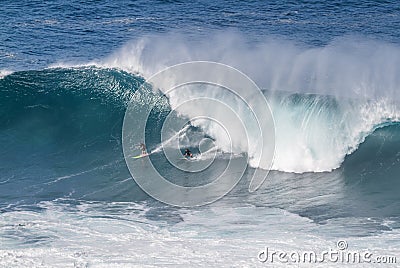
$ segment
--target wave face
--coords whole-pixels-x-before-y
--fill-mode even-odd
[[[38,71],[15,72],[0,80],[1,107],[0,114],[0,141],[3,151],[1,155],[0,202],[5,204],[46,200],[63,197],[100,200],[144,200],[148,198],[131,180],[122,154],[121,129],[126,106],[133,93],[145,80],[139,76],[113,69],[101,69],[93,67],[70,69],[61,68]],[[367,183],[364,175],[372,178],[383,175],[394,184],[400,163],[399,145],[399,112],[395,103],[383,100],[375,101],[348,99],[312,94],[266,91],[265,95],[269,101],[275,118],[277,135],[276,154],[273,169],[286,172],[316,172],[327,171],[337,168],[351,181],[360,179],[362,184]],[[154,130],[161,129],[162,123],[171,108],[168,100],[150,116],[149,127]],[[186,129],[188,136],[195,134],[200,138],[207,134],[207,128]],[[149,135],[148,148],[158,146],[160,141],[159,133]],[[164,162],[158,155],[154,161]]]
[[[0,112],[0,140],[2,151],[0,162],[1,178],[1,194],[4,198],[5,203],[32,202],[39,200],[52,200],[59,197],[71,196],[106,199],[123,196],[126,191],[132,190],[131,194],[135,195],[134,189],[118,186],[130,176],[124,162],[120,143],[122,122],[125,110],[125,104],[133,87],[137,87],[143,80],[120,71],[86,68],[77,70],[69,69],[53,69],[49,70],[16,72],[0,80],[1,107]],[[106,191],[110,186],[114,191]]]

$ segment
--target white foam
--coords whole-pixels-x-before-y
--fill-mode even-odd
[[[370,133],[374,131],[382,122],[400,121],[400,111],[398,106],[387,100],[371,101],[367,102],[359,101],[340,100],[334,105],[327,103],[319,103],[318,99],[313,101],[304,99],[300,105],[277,103],[272,103],[272,108],[276,124],[276,152],[273,169],[292,172],[318,172],[329,171],[339,167],[344,160],[345,156],[354,152]]]
[[[50,267],[164,267],[267,267],[271,265],[275,267],[287,267],[288,263],[260,263],[256,255],[267,246],[271,250],[278,250],[287,252],[312,250],[320,254],[325,250],[336,249],[337,238],[333,236],[329,227],[318,226],[310,220],[278,209],[258,207],[223,207],[213,206],[199,210],[180,210],[183,221],[174,225],[165,224],[148,220],[144,216],[149,209],[138,204],[128,203],[101,204],[87,203],[74,208],[65,207],[46,202],[43,206],[44,210],[39,212],[19,211],[3,213],[0,219],[0,231],[2,242],[0,246],[0,267],[33,267],[37,266]],[[400,233],[395,231],[386,234],[364,237],[343,237],[349,245],[349,250],[358,251],[368,250],[375,255],[398,256],[399,250],[396,246]],[[342,263],[303,263],[300,267],[343,267]]]

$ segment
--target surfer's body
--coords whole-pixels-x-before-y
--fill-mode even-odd
[[[146,147],[144,143],[140,143],[139,148],[140,146],[141,151],[141,155],[146,155],[147,154]]]
[[[191,157],[192,159],[193,155],[192,152],[187,148],[186,150],[185,148],[184,156],[187,157]]]

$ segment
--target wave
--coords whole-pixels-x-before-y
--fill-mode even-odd
[[[276,123],[276,153],[272,169],[289,172],[315,172],[330,171],[339,167],[346,156],[355,151],[360,143],[382,123],[400,121],[398,92],[400,83],[400,47],[396,45],[358,37],[346,36],[335,39],[325,47],[307,47],[287,41],[270,38],[256,44],[247,42],[244,36],[234,32],[216,33],[208,40],[188,40],[178,34],[151,35],[132,41],[105,59],[93,63],[100,67],[117,68],[147,77],[169,66],[187,61],[204,60],[219,62],[235,67],[248,75],[265,91],[271,105]],[[222,140],[223,134],[204,124],[199,126],[207,133],[215,137],[220,148],[230,147]],[[209,90],[206,95],[203,90],[200,96],[221,99],[225,102],[232,103],[229,96]],[[266,160],[251,159],[250,164],[254,167],[269,168]],[[169,94],[170,103],[175,110],[174,103],[180,103],[186,96]],[[194,89],[187,93],[191,96],[199,95],[199,89]],[[248,152],[251,157],[255,157],[255,152],[242,147],[242,151]],[[259,137],[250,134],[250,139],[256,144]],[[180,111],[183,116],[190,117],[190,112]],[[242,138],[237,136],[236,143]],[[235,106],[239,110],[243,107]]]
[[[396,125],[400,120],[400,113],[398,97],[400,49],[395,45],[373,41],[352,39],[348,37],[335,40],[326,47],[310,48],[280,40],[269,40],[257,45],[248,45],[242,36],[233,33],[214,36],[212,40],[193,43],[175,35],[149,36],[130,43],[105,59],[86,63],[59,63],[52,66],[64,66],[35,71],[20,71],[6,74],[0,81],[0,141],[3,152],[0,159],[1,181],[3,190],[10,184],[11,178],[19,178],[19,182],[11,185],[16,193],[28,180],[30,184],[23,193],[24,198],[47,196],[43,184],[63,194],[106,198],[125,197],[133,191],[139,200],[147,196],[134,186],[115,188],[108,183],[115,180],[123,185],[130,176],[123,158],[121,142],[122,122],[127,105],[136,89],[145,82],[147,77],[167,66],[184,61],[202,59],[222,62],[238,68],[256,80],[270,104],[275,121],[276,133],[276,150],[272,170],[298,173],[331,171],[337,168],[351,170],[348,163],[356,163],[372,152],[360,153],[359,148],[372,148],[371,143],[397,148],[396,139],[389,139],[385,136],[374,137],[383,128],[395,138],[399,135]],[[228,147],[219,130],[200,122],[182,132],[186,145],[195,147],[196,141],[189,137],[210,137],[220,151]],[[187,95],[181,94],[170,95],[150,118],[150,126],[156,130],[160,130],[165,116]],[[237,142],[234,153],[247,152],[250,157],[250,165],[255,168],[270,168],[252,157],[254,152],[243,148]],[[159,131],[149,135],[148,148],[158,152],[160,147]],[[211,90],[202,90],[203,96],[229,101],[230,96]],[[61,183],[69,186],[64,189],[75,188],[67,193],[55,186]],[[176,117],[190,117],[190,112],[180,110]],[[185,93],[195,96],[199,94],[199,89],[192,88]],[[397,166],[394,156],[389,153],[387,161]],[[250,133],[250,140],[256,143],[258,138],[255,133]],[[379,155],[379,161],[385,162],[384,155]],[[233,107],[239,112],[242,107]],[[193,105],[192,109],[202,109]],[[353,174],[359,171],[356,166]],[[377,158],[370,160],[371,165]]]
[[[95,139],[111,130],[116,131],[111,135],[117,140],[120,136],[121,124],[124,112],[133,92],[144,82],[143,78],[122,71],[90,67],[73,69],[49,69],[41,71],[17,72],[1,80],[2,107],[1,120],[3,131],[14,131],[14,136],[26,141],[30,138],[36,141],[46,140],[53,135],[52,140],[65,140],[65,144],[71,150],[71,143],[75,143],[76,151],[81,146],[89,146]],[[384,124],[399,121],[400,115],[397,104],[385,99],[364,101],[311,94],[295,94],[287,92],[264,91],[270,103],[276,123],[276,153],[273,169],[289,172],[328,171],[339,167],[345,157],[355,151],[368,135]],[[160,117],[154,117],[152,125],[160,125]],[[16,143],[8,141],[5,147],[12,151],[10,144]],[[170,107],[162,108],[168,112]],[[207,128],[201,129],[207,134]],[[158,141],[153,141],[155,147]]]
[[[0,114],[0,142],[2,150],[0,157],[1,185],[0,193],[8,202],[26,200],[45,200],[57,197],[74,197],[107,200],[143,200],[149,197],[129,180],[130,176],[123,157],[121,141],[122,122],[127,105],[136,89],[145,82],[144,78],[120,70],[86,67],[68,69],[62,68],[16,72],[7,76],[0,80],[1,109]],[[288,172],[319,172],[341,167],[355,175],[366,167],[355,163],[362,162],[366,155],[373,156],[368,160],[371,167],[375,160],[386,164],[385,154],[372,154],[377,147],[398,148],[399,130],[395,122],[399,122],[399,110],[395,103],[381,99],[365,101],[312,94],[265,91],[265,96],[269,101],[276,121],[276,153],[273,169]],[[171,110],[170,104],[167,99],[150,117],[149,128],[153,130],[146,139],[149,150],[159,151],[162,122]],[[187,138],[197,136],[197,140],[208,135],[207,129],[200,126],[187,128],[181,134],[186,140],[186,145],[197,144]],[[387,154],[387,165],[398,165],[398,151]],[[357,149],[362,144],[364,148],[373,148],[359,153]],[[159,153],[155,153],[155,160],[162,162]],[[220,149],[218,140],[211,136]],[[378,132],[383,128],[386,132]]]

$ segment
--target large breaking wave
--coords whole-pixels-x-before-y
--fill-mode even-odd
[[[230,65],[244,72],[264,90],[272,107],[276,123],[276,151],[273,169],[290,172],[329,171],[339,167],[346,155],[351,154],[366,137],[383,124],[400,121],[398,92],[400,83],[400,49],[397,45],[348,36],[335,39],[326,47],[307,47],[289,42],[270,38],[262,42],[249,44],[244,37],[236,33],[217,33],[209,40],[188,40],[177,34],[154,35],[141,38],[126,45],[105,59],[90,63],[102,67],[123,69],[128,72],[148,77],[171,65],[194,60],[210,60]],[[186,97],[177,94],[171,97],[171,105],[179,101],[174,99]],[[209,90],[209,97],[221,96]],[[226,144],[221,140],[217,141],[221,148]],[[192,89],[192,95],[199,94],[198,90]],[[267,163],[264,167],[261,160],[260,168],[268,168]],[[205,133],[210,132],[203,125]],[[67,64],[58,64],[55,66],[64,66]],[[253,136],[254,143],[258,137]]]
[[[398,148],[398,125],[400,114],[397,93],[399,83],[400,49],[393,45],[372,41],[343,38],[321,48],[307,48],[285,42],[273,40],[252,47],[238,35],[215,36],[211,43],[204,41],[194,44],[174,35],[149,37],[130,43],[106,59],[88,64],[57,64],[50,69],[9,73],[0,80],[1,107],[0,111],[1,175],[1,185],[12,187],[8,191],[20,192],[23,198],[45,198],[50,194],[39,185],[45,182],[56,194],[78,194],[103,198],[135,194],[139,199],[145,196],[140,190],[127,187],[112,186],[107,183],[116,179],[123,184],[130,176],[124,163],[120,141],[123,116],[128,102],[133,92],[144,82],[146,77],[169,65],[190,60],[211,60],[226,63],[243,71],[256,81],[263,91],[271,106],[276,126],[276,151],[272,169],[287,172],[324,172],[346,166],[346,162],[357,163],[369,155],[369,164],[379,160],[385,164],[385,155],[364,149],[362,154],[353,154],[357,158],[346,159],[366,140],[365,148],[375,148],[376,144],[389,148]],[[395,149],[386,155],[389,165],[398,165],[398,153]],[[148,122],[157,129],[162,122],[163,117],[156,114]],[[159,110],[169,112],[176,100],[170,98]],[[62,193],[62,187],[50,187],[59,183],[69,184],[70,193]],[[200,125],[198,131],[206,135],[213,133],[205,126]],[[156,137],[149,141],[149,147],[157,147],[159,141]],[[223,149],[225,140],[220,140],[215,135],[216,144]],[[17,177],[19,182],[8,185],[9,181]],[[177,94],[169,98],[184,97]],[[86,184],[90,185],[90,192],[85,188]],[[108,187],[117,187],[109,192]],[[265,168],[262,163],[256,167]],[[377,132],[382,127],[385,131]],[[85,181],[78,180],[84,176]]]

